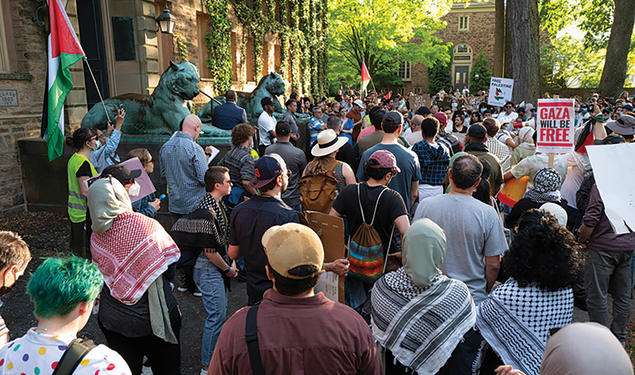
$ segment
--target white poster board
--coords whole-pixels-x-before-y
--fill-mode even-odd
[[[126,167],[131,171],[139,169],[141,171],[141,175],[133,180],[140,185],[140,191],[139,195],[135,196],[130,196],[131,203],[133,203],[150,194],[156,191],[156,189],[151,180],[149,176],[146,172],[138,157],[136,157],[125,161],[118,164]],[[86,182],[89,186],[94,180],[101,178],[101,172],[100,174],[87,180]]]
[[[635,160],[635,143],[593,146],[586,146],[594,174],[595,180],[603,202],[606,214],[616,234],[625,234],[635,229],[635,175],[631,174],[633,160]]]
[[[315,288],[315,293],[322,292],[329,299],[333,301],[339,301],[339,276],[332,272],[323,272],[320,276]]]
[[[489,90],[488,101],[488,105],[499,106],[504,106],[506,102],[511,101],[514,82],[513,79],[493,77],[491,77]]]
[[[574,148],[575,116],[574,107],[575,103],[575,99],[539,99],[537,106],[537,119],[536,130],[537,134],[536,151],[544,153],[567,153],[572,152]]]

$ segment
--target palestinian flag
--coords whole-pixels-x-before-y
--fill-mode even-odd
[[[585,125],[578,136],[575,145],[574,150],[579,153],[587,153],[586,146],[594,145],[593,123],[596,122],[591,118]]]
[[[69,67],[84,57],[84,52],[69,20],[61,0],[49,0],[50,32],[48,39],[48,55],[47,88],[45,93],[42,120],[42,136],[47,142],[49,162],[62,155],[64,142],[64,102],[72,87],[72,82]]]
[[[361,74],[361,92],[367,92],[367,88],[368,84],[370,81],[370,75],[365,64],[365,62],[362,63]]]

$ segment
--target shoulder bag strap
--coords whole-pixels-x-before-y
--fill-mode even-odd
[[[386,251],[386,256],[385,256],[383,268],[382,273],[383,274],[385,273],[387,264],[387,259],[389,255],[389,251],[391,246],[392,240],[393,234],[394,236],[394,230],[395,226],[393,223],[392,227],[389,242],[388,247]]]
[[[361,201],[360,187],[361,183],[359,183],[357,184],[358,202],[359,206],[361,215],[362,216],[362,220],[365,224],[365,218]]]
[[[258,304],[251,307],[248,312],[246,319],[245,338],[247,343],[249,358],[253,375],[263,375],[265,374],[259,350],[257,323],[257,312],[260,304]]]
[[[71,342],[59,361],[52,374],[53,375],[71,375],[78,366],[82,360],[96,345],[90,340],[83,341],[82,339],[76,338]]]

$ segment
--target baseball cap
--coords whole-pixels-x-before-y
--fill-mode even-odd
[[[447,125],[447,117],[445,113],[441,112],[437,112],[434,116],[443,126]]]
[[[255,188],[260,188],[266,185],[274,179],[281,175],[286,168],[286,165],[283,159],[277,154],[270,154],[260,158],[256,161],[254,170],[256,177],[254,185]]]
[[[353,103],[359,106],[360,108],[364,108],[364,104],[363,103],[360,99],[356,99]]]
[[[468,128],[467,135],[476,139],[485,139],[487,134],[486,131],[485,127],[479,124],[473,124]]]
[[[371,168],[379,168],[394,169],[398,174],[401,170],[398,168],[396,159],[394,155],[390,151],[384,150],[377,150],[370,156],[367,162]]]
[[[403,117],[400,112],[394,111],[388,111],[384,116],[382,122],[384,125],[389,125],[393,124],[402,125],[403,123]]]
[[[285,120],[281,120],[277,122],[275,130],[276,134],[281,136],[285,136],[289,135],[291,131],[290,124]]]
[[[126,167],[122,165],[112,165],[107,167],[102,171],[101,176],[107,176],[109,175],[113,177],[123,184],[129,181],[133,180],[141,175],[141,169],[130,170]]]
[[[296,223],[288,223],[283,225],[272,226],[262,236],[261,242],[265,250],[269,266],[277,273],[284,277],[292,279],[303,279],[315,276],[321,273],[324,257],[324,252],[322,242],[316,233],[311,229],[304,225]],[[297,276],[289,274],[289,270],[303,265],[315,266],[317,272],[304,276]]]

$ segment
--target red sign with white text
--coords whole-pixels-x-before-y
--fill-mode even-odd
[[[537,111],[537,127],[536,125],[537,136],[536,151],[544,153],[567,153],[573,151],[574,146],[575,118],[574,106],[575,102],[574,99],[539,99]]]

